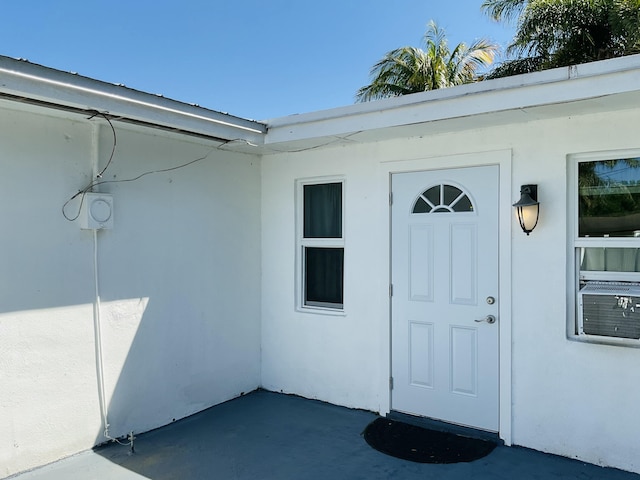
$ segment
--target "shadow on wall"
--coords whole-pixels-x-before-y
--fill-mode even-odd
[[[77,226],[66,222],[60,214],[60,203],[48,200],[57,198],[55,192],[47,191],[32,195],[26,190],[21,196],[30,197],[10,207],[8,200],[0,210],[0,215],[5,221],[0,243],[2,252],[0,283],[0,434],[0,477],[26,469],[87,448],[100,428],[100,418],[97,400],[93,318],[94,289],[92,268],[93,242],[89,233],[79,235]]]
[[[238,388],[253,389],[258,385],[239,385],[247,382],[247,377],[229,378],[230,371],[247,371],[247,365],[236,356],[248,347],[237,343],[234,350],[223,331],[225,327],[204,314],[206,309],[195,309],[196,302],[188,292],[175,292],[168,298],[147,301],[147,298],[105,302],[102,306],[101,325],[102,329],[104,386],[106,417],[109,428],[95,438],[96,445],[108,441],[108,437],[121,438],[132,432],[144,432],[197,412],[239,394]]]
[[[80,229],[78,222],[65,220],[60,210],[69,195],[90,181],[93,133],[89,124],[26,115],[22,122],[18,115],[0,117],[4,153],[0,158],[0,188],[6,201],[0,203],[0,216],[6,225],[0,238],[2,276],[0,280],[0,459],[0,476],[13,474],[105,442],[103,422],[106,415],[112,438],[156,428],[260,386],[260,166],[257,157],[223,151],[192,139],[118,129],[118,148],[105,177],[110,181],[99,188],[112,195],[114,204],[114,229],[97,231]],[[106,161],[113,145],[111,129],[100,129],[99,161]],[[94,309],[97,282],[100,301],[100,310]],[[163,172],[140,177],[142,172]]]
[[[141,183],[134,189],[118,183],[113,190],[114,199],[128,208],[120,208],[114,230],[98,232],[98,259],[101,303],[100,316],[103,346],[104,395],[109,437],[119,438],[160,427],[260,386],[260,247],[259,170],[250,157],[218,158],[178,174],[170,172]],[[101,431],[94,440],[97,445],[109,439]]]

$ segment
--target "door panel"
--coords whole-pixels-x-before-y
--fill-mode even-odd
[[[393,379],[392,410],[492,431],[498,431],[498,324],[480,321],[490,315],[497,317],[498,303],[487,304],[486,297],[497,297],[498,289],[497,267],[498,251],[498,166],[485,166],[468,168],[396,174],[392,177],[393,204],[392,209],[392,371]]]
[[[433,324],[429,324],[413,322],[410,325],[409,353],[410,361],[409,369],[410,371],[410,382],[412,386],[429,387],[433,387],[434,372],[433,349]]]
[[[414,301],[433,301],[433,283],[434,279],[433,270],[433,260],[434,256],[433,247],[433,228],[428,225],[411,225],[410,230],[409,260],[408,265],[410,273],[410,298]]]
[[[476,273],[477,269],[477,244],[476,225],[472,224],[451,224],[450,233],[451,244],[449,249],[450,261],[451,296],[450,303],[455,304],[473,305],[477,303],[477,277]]]
[[[453,325],[450,329],[450,362],[449,369],[451,373],[451,392],[459,394],[477,396],[477,386],[478,360],[477,356],[478,346],[477,328],[458,327]]]

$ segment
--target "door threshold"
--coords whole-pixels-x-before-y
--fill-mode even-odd
[[[455,434],[461,436],[494,442],[500,445],[505,444],[500,438],[498,432],[488,431],[446,422],[436,419],[408,414],[392,410],[386,416],[386,418],[428,429]]]

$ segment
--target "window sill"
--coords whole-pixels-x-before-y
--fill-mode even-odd
[[[339,316],[343,317],[346,316],[346,312],[342,309],[322,307],[316,306],[298,306],[295,310],[301,313],[320,315],[333,316]]]
[[[640,340],[623,338],[607,337],[585,334],[581,335],[573,334],[569,334],[568,340],[581,343],[593,344],[631,348],[640,348]]]

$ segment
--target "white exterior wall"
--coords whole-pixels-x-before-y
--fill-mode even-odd
[[[103,442],[95,332],[98,318],[102,337],[105,396],[111,436],[155,428],[258,387],[293,393],[342,405],[385,412],[391,409],[388,386],[390,366],[388,186],[390,173],[495,163],[500,164],[500,232],[501,436],[511,443],[640,473],[636,449],[640,420],[635,413],[640,390],[637,371],[640,349],[580,343],[567,339],[567,299],[574,295],[567,274],[567,154],[640,147],[635,132],[640,109],[433,135],[425,124],[425,136],[259,157],[218,150],[203,140],[118,125],[118,148],[104,180],[124,180],[152,170],[166,169],[207,155],[206,159],[183,169],[150,175],[133,182],[104,184],[99,190],[114,194],[115,229],[97,233],[97,269],[101,307],[95,316],[94,235],[63,219],[60,210],[64,201],[90,180],[96,143],[102,168],[113,145],[110,129],[99,119],[53,117],[26,106],[29,111],[0,110],[1,270],[0,311],[0,477],[52,461]],[[295,307],[295,180],[326,177],[345,179],[345,315],[324,315],[298,312]],[[513,218],[512,203],[519,198],[520,184],[538,183],[541,222],[529,238],[520,232]],[[103,124],[94,138],[95,123]]]
[[[127,179],[148,171],[172,167],[209,154],[205,160],[179,170],[146,176],[134,182],[104,184],[99,190],[114,194],[114,230],[98,232],[97,254],[105,393],[111,436],[118,437],[130,431],[147,431],[259,387],[260,381],[260,167],[256,158],[218,150],[205,141],[158,132],[133,130],[116,123],[118,143],[114,160],[103,178],[109,180]],[[99,136],[100,168],[104,166],[112,147],[111,131],[104,121],[66,118],[2,109],[0,113],[0,216],[2,220],[0,302],[0,478],[103,443],[94,336],[94,232],[80,229],[78,223],[63,219],[61,205],[91,179],[94,123],[102,123]]]
[[[264,157],[262,188],[263,220],[262,382],[266,388],[291,392],[343,405],[387,412],[390,408],[388,387],[389,367],[389,302],[386,294],[389,275],[388,173],[396,171],[473,165],[474,152],[511,151],[511,160],[501,165],[501,193],[500,204],[502,224],[501,238],[513,239],[509,245],[501,245],[501,292],[512,292],[501,300],[501,436],[510,443],[640,473],[637,451],[640,418],[635,414],[640,385],[636,366],[640,360],[640,349],[580,343],[567,339],[567,295],[573,296],[567,275],[567,155],[572,153],[640,147],[634,130],[640,119],[639,109],[615,113],[550,120],[438,135],[422,137]],[[295,311],[295,231],[294,184],[297,178],[342,175],[345,179],[345,316],[330,316]],[[529,238],[523,234],[513,216],[511,204],[519,198],[520,184],[538,183],[541,208],[539,225]]]
[[[346,148],[289,155],[263,157],[263,244],[262,381],[265,388],[324,400],[336,404],[379,411],[386,394],[379,360],[388,357],[388,348],[379,334],[383,303],[377,294],[386,283],[383,265],[370,259],[387,255],[376,240],[385,232],[385,225],[380,223],[380,203],[376,163],[368,161],[367,148]],[[297,312],[295,302],[295,179],[320,176],[344,176],[345,300],[345,315],[326,315]]]

